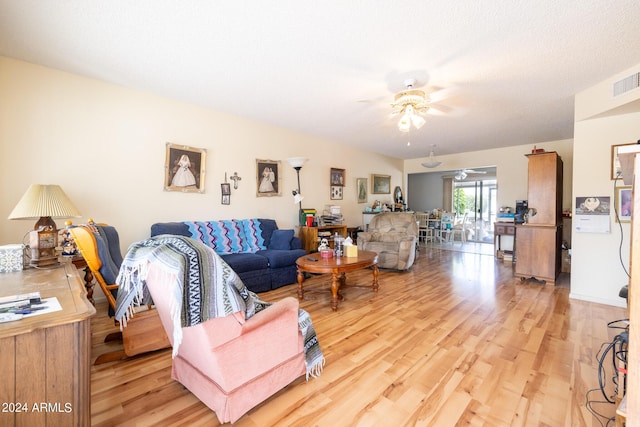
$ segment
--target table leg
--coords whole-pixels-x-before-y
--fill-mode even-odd
[[[302,301],[304,293],[303,288],[304,274],[302,270],[298,269],[297,279],[298,287],[298,299]]]
[[[339,299],[338,294],[341,279],[338,273],[333,271],[332,275],[331,288],[332,296],[332,300],[331,307],[333,311],[337,311],[338,303]]]
[[[85,276],[84,274],[85,287],[87,291],[87,298],[95,307],[95,302],[93,298],[93,275],[91,271],[88,267],[85,267]]]
[[[379,287],[378,277],[379,273],[378,265],[374,263],[373,268],[373,285],[372,285],[374,292],[377,292]]]

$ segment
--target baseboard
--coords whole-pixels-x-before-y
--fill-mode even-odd
[[[584,295],[573,293],[569,293],[569,298],[607,305],[612,306],[627,308],[627,304],[625,300],[621,298],[614,300],[609,299],[595,298],[591,296]]]

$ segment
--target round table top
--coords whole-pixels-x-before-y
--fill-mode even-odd
[[[377,264],[378,260],[378,256],[377,252],[358,250],[358,257],[340,257],[322,258],[320,252],[313,253],[302,256],[295,261],[300,270],[315,273],[345,272],[365,268]]]

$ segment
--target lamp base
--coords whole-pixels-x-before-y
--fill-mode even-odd
[[[41,226],[37,229],[29,232],[29,244],[31,255],[30,266],[38,268],[56,266],[59,264],[56,252],[56,248],[58,245],[58,236],[54,221],[53,226],[49,225]]]
[[[58,267],[59,263],[58,257],[50,257],[35,259],[33,259],[33,249],[32,252],[32,257],[30,261],[29,266],[35,268],[49,268]]]

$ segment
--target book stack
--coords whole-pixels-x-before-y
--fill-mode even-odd
[[[317,212],[316,209],[302,208],[304,209],[300,209],[299,217],[300,225],[305,225],[310,226],[307,222],[307,217],[309,217],[313,218],[313,222],[315,222],[315,217]]]
[[[340,206],[330,205],[326,205],[321,218],[323,225],[341,225],[343,222],[343,215],[342,217]]]

